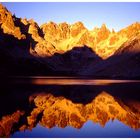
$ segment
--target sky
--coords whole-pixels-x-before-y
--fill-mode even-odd
[[[127,3],[103,2],[98,2],[100,3],[94,2],[43,2],[29,2],[3,2],[2,4],[10,11],[18,17],[26,18],[29,19],[33,19],[40,25],[47,22],[52,21],[57,23],[66,22],[70,24],[72,24],[78,21],[80,21],[84,23],[85,27],[86,27],[90,30],[91,30],[95,27],[99,27],[104,23],[106,24],[109,29],[110,29],[114,28],[116,32],[117,31],[125,27],[126,27],[135,22],[140,22],[140,3],[136,3],[130,2],[131,3],[125,2]]]

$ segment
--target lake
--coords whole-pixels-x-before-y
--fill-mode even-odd
[[[97,80],[82,78],[81,79],[74,77],[12,77],[5,79],[1,79],[0,85],[0,137],[23,138],[23,137],[30,138],[38,138],[42,137],[47,138],[89,138],[109,138],[107,137],[116,138],[133,138],[140,137],[140,81],[136,80]]]

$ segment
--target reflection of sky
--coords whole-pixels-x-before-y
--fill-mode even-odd
[[[80,129],[78,129],[70,127],[69,126],[63,129],[64,128],[53,127],[55,128],[49,129],[45,128],[39,125],[36,126],[38,127],[33,128],[32,131],[27,130],[24,132],[17,132],[12,135],[12,137],[51,137],[80,137],[78,138],[87,137],[132,137],[140,137],[140,130],[138,130],[136,131],[125,125],[117,120],[113,121],[110,121],[106,124],[104,128],[98,124],[94,123],[93,123],[90,121],[89,121]]]
[[[87,28],[92,29],[96,26],[101,26],[105,22],[110,29],[115,28],[113,29],[118,30],[127,26],[137,21],[140,21],[140,15],[139,17],[140,9],[140,3],[118,3],[113,3],[115,2],[109,3],[59,3],[17,3],[13,2],[11,3],[3,3],[11,12],[16,14],[16,16],[24,18],[27,17],[28,19],[32,18],[41,25],[41,24],[49,21],[53,21],[58,23],[66,21],[67,22],[71,24],[78,21],[82,21],[85,25]]]

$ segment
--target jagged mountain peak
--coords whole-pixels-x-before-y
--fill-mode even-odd
[[[20,19],[21,23],[23,23],[24,25],[28,25],[28,20],[26,18],[22,19],[23,18]]]
[[[112,33],[115,33],[115,31],[112,27]]]
[[[138,22],[134,22],[132,25],[133,27],[139,27],[140,26],[140,22],[136,21]],[[131,25],[130,25],[130,26],[131,26]]]
[[[118,33],[123,34],[124,34],[129,38],[136,35],[140,32],[140,23],[138,22],[136,22],[134,23],[119,31]]]
[[[12,45],[19,49],[24,48],[33,57],[38,57],[44,59],[50,57],[55,58],[55,54],[61,54],[59,55],[65,54],[70,51],[74,52],[73,51],[75,47],[82,47],[86,46],[91,49],[91,53],[95,54],[102,60],[106,60],[121,51],[121,53],[125,52],[129,49],[129,53],[131,50],[135,50],[139,51],[139,43],[140,27],[140,23],[136,22],[121,30],[116,33],[113,28],[111,32],[104,23],[101,27],[97,27],[92,30],[88,30],[81,21],[71,24],[64,22],[58,24],[52,21],[46,23],[40,26],[32,19],[30,20],[26,19],[18,18],[10,13],[1,3],[0,6],[0,30],[1,38],[0,42],[1,44],[1,48],[4,46],[10,46]],[[73,53],[69,56],[74,58],[74,61],[71,60],[72,64],[75,61],[82,63],[83,57],[82,49],[77,53]],[[48,60],[46,60],[50,63],[54,63],[54,67],[59,65],[60,69],[64,67],[63,71],[68,70],[63,64]],[[86,60],[91,62],[92,59],[92,64],[95,64],[96,60],[95,59],[86,57]],[[10,42],[11,35],[14,41],[8,44],[8,42],[5,43],[5,40]],[[18,53],[18,57],[20,54],[22,57],[22,53]],[[21,40],[20,43],[15,39]],[[90,64],[86,65],[87,68]],[[137,45],[132,44],[136,43]],[[77,56],[75,60],[76,54]],[[62,60],[58,58],[58,60]],[[56,59],[53,60],[57,61]]]
[[[85,28],[84,24],[80,21],[77,22],[73,23],[75,24],[71,24],[71,28],[76,27],[74,28],[78,28],[85,29]]]
[[[29,22],[28,23],[32,24],[36,24],[37,26],[37,23],[33,20],[35,19],[31,19],[27,21]]]
[[[106,25],[107,24],[103,23],[100,29],[101,30],[109,30]]]
[[[16,19],[15,15],[12,15],[1,3],[0,5],[0,26],[4,33],[12,35],[17,38],[20,39],[24,39],[26,38],[24,34],[21,33],[20,27],[15,26]]]
[[[52,128],[56,126],[63,128],[67,126],[71,126],[75,128],[81,128],[84,124],[86,121],[91,120],[95,123],[99,123],[100,125],[104,127],[106,123],[110,120],[112,120],[116,119],[129,126],[134,129],[139,129],[140,125],[138,117],[139,117],[139,113],[134,112],[130,107],[125,105],[125,103],[117,101],[115,98],[106,92],[103,91],[97,96],[89,103],[85,105],[78,103],[73,103],[72,101],[65,98],[61,96],[59,97],[55,97],[51,94],[39,93],[41,94],[35,95],[30,97],[30,101],[35,103],[36,109],[37,110],[34,109],[31,114],[28,118],[28,123],[29,125],[33,125],[36,121],[36,117],[33,116],[37,116],[42,110],[43,114],[40,120],[40,124],[48,128]],[[45,109],[48,108],[50,109]],[[57,108],[58,110],[55,109]],[[127,120],[125,119],[128,118]],[[50,120],[52,121],[47,121]],[[64,121],[59,121],[62,120]]]
[[[65,27],[69,27],[69,24],[66,22],[61,22],[63,23],[59,23],[58,26],[62,28]]]
[[[58,26],[55,22],[51,21],[48,21],[48,22],[41,25],[40,28],[42,28],[46,26],[50,27],[51,28]]]
[[[21,23],[23,23],[26,27],[25,26],[26,29],[28,24],[29,26],[28,33],[30,33],[35,41],[37,42],[35,46],[33,47],[35,52],[38,54],[38,50],[40,52],[45,51],[43,54],[47,51],[47,52],[51,52],[49,55],[59,52],[63,51],[65,52],[72,49],[73,47],[77,46],[81,46],[85,45],[89,47],[98,54],[101,58],[106,59],[115,53],[115,51],[119,49],[123,44],[131,38],[137,35],[140,31],[140,23],[138,22],[135,23],[123,29],[118,32],[115,32],[114,29],[111,31],[107,28],[106,24],[101,24],[103,25],[99,28],[95,28],[91,31],[88,30],[81,21],[79,21],[73,24],[69,24],[65,22],[61,23],[58,24],[52,21],[50,21],[44,24],[39,27],[37,23],[32,19],[31,20],[23,19],[21,17]],[[6,12],[8,14],[6,14],[2,12],[0,14],[1,16],[0,21],[2,25],[1,26],[1,27],[4,31],[4,33],[12,34],[19,39],[24,38],[20,30],[20,26],[16,28],[15,26],[14,19],[11,13],[1,4],[0,9]],[[55,46],[50,49],[49,49],[48,44],[50,44],[49,46]],[[49,53],[46,53],[46,57],[47,55]],[[44,48],[42,51],[42,47]]]
[[[3,11],[8,12],[7,8],[5,7],[0,3],[0,11]]]

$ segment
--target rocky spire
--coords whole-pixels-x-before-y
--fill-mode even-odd
[[[13,17],[11,13],[1,4],[0,5],[0,21],[1,27],[3,30],[3,32],[14,36],[15,37],[19,39],[24,39],[25,37],[26,36],[22,34],[19,27],[16,27],[14,21],[15,23],[15,17]]]

